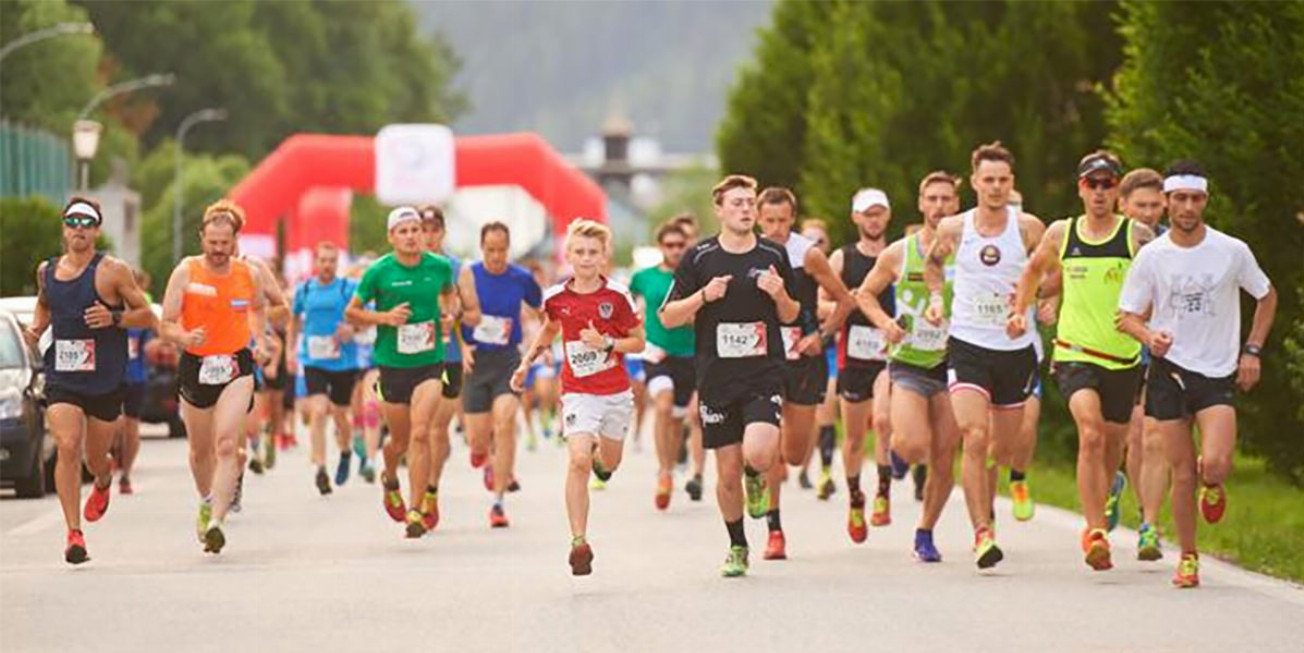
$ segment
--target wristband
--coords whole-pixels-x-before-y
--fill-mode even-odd
[[[1246,343],[1243,349],[1243,353],[1260,359],[1262,355],[1262,350],[1261,346],[1250,343]]]
[[[608,336],[604,336],[605,348],[605,352],[609,353],[613,351],[615,346],[615,341],[612,337]]]
[[[121,324],[123,313],[121,310],[111,310],[110,313],[111,313],[112,325],[115,327],[119,327]]]

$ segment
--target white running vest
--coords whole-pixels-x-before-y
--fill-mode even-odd
[[[1029,258],[1019,228],[1020,211],[1007,207],[1007,225],[1003,232],[993,237],[985,237],[974,227],[975,208],[963,213],[963,228],[957,253],[952,312],[949,335],[970,344],[997,351],[1016,351],[1032,346],[1036,338],[1035,319],[1030,315],[1028,330],[1018,339],[1010,340],[1005,330],[1017,283]]]

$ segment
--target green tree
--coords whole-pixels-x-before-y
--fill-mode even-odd
[[[42,128],[66,135],[78,111],[100,88],[97,70],[101,52],[101,42],[95,35],[65,35],[26,45],[11,53],[4,62],[4,73],[0,78],[0,100],[5,118]],[[80,7],[70,6],[63,0],[0,0],[0,43],[8,43],[25,34],[63,22],[87,22],[87,12]]]
[[[1206,216],[1212,225],[1247,241],[1280,294],[1276,326],[1265,350],[1280,353],[1284,339],[1304,318],[1300,305],[1304,271],[1298,261],[1304,249],[1304,234],[1295,217],[1304,207],[1304,191],[1299,182],[1304,173],[1304,60],[1304,3],[1175,2],[1171,3],[1124,2],[1122,15],[1125,61],[1115,80],[1115,92],[1107,94],[1110,143],[1132,164],[1161,168],[1176,158],[1194,158],[1202,163],[1211,180],[1211,200]],[[1250,449],[1267,457],[1273,468],[1304,484],[1304,449],[1298,437],[1304,430],[1304,415],[1299,414],[1300,376],[1292,387],[1287,357],[1271,355],[1265,358],[1263,382],[1241,402],[1242,434]]]
[[[157,291],[163,289],[175,263],[172,257],[173,239],[174,193],[179,190],[172,176],[172,151],[170,142],[164,146],[157,148],[142,162],[136,178],[146,177],[149,183],[142,185],[142,203],[146,193],[158,195],[156,201],[147,205],[141,224],[141,266],[155,281]],[[209,204],[225,196],[250,170],[249,162],[239,155],[223,155],[194,154],[186,156],[181,189],[184,194],[182,221],[183,256],[200,253],[197,231],[202,220],[203,210]],[[161,169],[165,159],[168,172],[168,181],[160,190],[155,172]]]

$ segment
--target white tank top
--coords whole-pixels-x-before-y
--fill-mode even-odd
[[[993,237],[986,237],[980,234],[974,224],[975,210],[971,209],[963,214],[963,229],[957,254],[953,301],[949,336],[991,350],[1014,351],[1032,346],[1035,339],[1035,321],[1030,320],[1028,331],[1018,339],[1010,340],[1005,329],[1015,290],[1028,258],[1019,227],[1020,212],[1010,206],[1007,210],[1007,225],[1003,232]]]

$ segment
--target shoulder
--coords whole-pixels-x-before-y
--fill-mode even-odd
[[[942,219],[939,224],[937,230],[939,235],[951,235],[949,236],[959,235],[963,229],[966,213],[956,214]]]
[[[1054,238],[1062,238],[1069,230],[1074,218],[1062,218],[1053,222],[1045,228],[1046,236]]]
[[[565,282],[564,281],[550,286],[543,290],[542,297],[542,302],[547,303],[561,296],[567,291]]]
[[[624,300],[626,304],[633,312],[637,313],[637,307],[635,303],[630,289],[626,286],[617,281],[607,279],[605,287],[607,292]]]
[[[878,257],[878,260],[897,261],[904,257],[905,253],[910,237],[908,236],[897,240],[889,244]]]
[[[717,236],[699,242],[687,253],[686,258],[691,264],[696,265],[705,257],[719,250],[720,246]]]
[[[1045,223],[1036,215],[1028,213],[1020,213],[1018,219],[1018,223],[1021,231],[1025,233],[1041,233],[1045,231],[1046,227]]]
[[[758,237],[757,242],[756,251],[767,257],[771,257],[779,261],[789,261],[789,255],[786,246],[781,246],[763,237]]]

